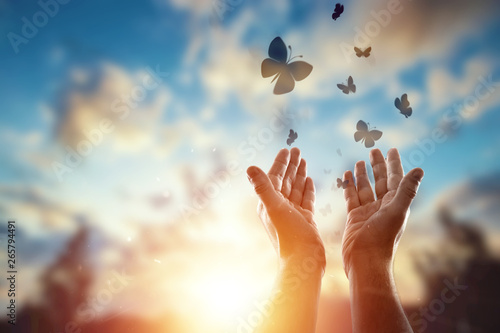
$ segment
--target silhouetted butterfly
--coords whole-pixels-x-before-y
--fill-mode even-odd
[[[291,58],[292,49],[289,45],[290,55],[287,60],[287,49],[285,44],[280,37],[276,37],[270,44],[268,52],[270,58],[266,58],[261,65],[261,75],[265,78],[275,75],[271,83],[278,79],[274,88],[273,92],[278,95],[287,93],[293,90],[295,85],[295,81],[300,81],[306,78],[311,73],[313,66],[303,61],[297,61],[290,63],[291,60],[297,57],[302,57],[301,55]]]
[[[347,81],[347,86],[343,84],[337,84],[337,86],[344,94],[348,94],[352,91],[354,94],[356,91],[356,86],[353,82],[353,78],[350,75]]]
[[[410,105],[410,104],[407,97],[407,94],[403,94],[401,97],[401,100],[398,98],[395,99],[395,107],[399,109],[401,114],[403,114],[407,119],[412,113],[412,108],[408,106]]]
[[[356,52],[357,57],[362,57],[360,56],[369,57],[370,55],[370,53],[372,48],[370,47],[369,47],[363,51],[360,49],[356,47],[354,47],[354,51]]]
[[[330,213],[332,212],[330,204],[328,204],[323,208],[321,208],[319,209],[323,216],[325,216]]]
[[[339,147],[336,151],[339,156],[342,157],[342,153],[340,148]]]
[[[368,130],[368,124],[361,120],[359,120],[356,126],[357,130],[354,135],[355,141],[357,142],[361,140],[361,142],[364,142],[366,148],[370,148],[374,146],[375,142],[376,141],[381,138],[382,134],[384,134],[380,131],[376,130]]]
[[[337,179],[337,188],[343,187],[341,188],[346,189],[347,186],[349,182],[349,180],[342,181],[342,179],[338,178]]]
[[[297,132],[294,132],[291,128],[290,131],[287,141],[287,144],[290,146],[298,137],[298,136]]]
[[[333,14],[332,15],[332,19],[335,20],[344,12],[344,6],[342,4],[338,3],[335,5],[335,9]]]
[[[326,170],[328,169],[324,169],[324,173],[326,174],[330,174],[331,173],[332,169]]]

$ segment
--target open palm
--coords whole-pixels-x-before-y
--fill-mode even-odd
[[[423,176],[423,171],[419,168],[413,169],[405,178],[399,154],[396,149],[390,149],[386,160],[379,149],[375,149],[370,152],[370,160],[372,165],[375,181],[375,188],[376,200],[368,177],[365,162],[361,161],[355,164],[356,186],[354,182],[352,173],[348,170],[344,175],[344,179],[349,181],[344,192],[347,209],[347,219],[342,246],[344,265],[347,275],[358,257],[364,257],[368,254],[391,260],[397,247],[400,238],[404,231],[411,203],[416,195],[419,184]]]
[[[247,171],[248,175],[260,200],[258,207],[258,213],[275,248],[280,256],[285,258],[293,255],[310,256],[316,251],[324,254],[324,248],[314,218],[315,187],[311,178],[307,177],[306,162],[300,156],[300,150],[292,147],[291,152],[284,148],[278,153],[272,166],[267,176],[259,167],[251,166]]]

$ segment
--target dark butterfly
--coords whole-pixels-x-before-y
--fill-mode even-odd
[[[298,137],[298,136],[297,132],[294,132],[291,128],[290,131],[287,141],[287,144],[290,146]]]
[[[342,157],[342,153],[340,148],[339,147],[336,151],[339,156]]]
[[[410,104],[407,97],[407,94],[403,94],[401,97],[401,100],[398,98],[395,99],[395,107],[399,109],[401,114],[403,114],[407,119],[412,113],[412,108],[408,106],[410,105]]]
[[[370,55],[370,53],[372,48],[370,47],[369,47],[363,51],[360,49],[356,47],[354,47],[354,51],[356,52],[357,57],[362,57],[360,56],[369,57]]]
[[[331,173],[332,169],[326,170],[328,169],[324,169],[324,173],[326,174],[330,174]]]
[[[268,50],[269,58],[264,59],[261,65],[261,75],[265,78],[275,75],[271,83],[278,79],[273,92],[278,95],[287,93],[293,90],[295,85],[295,81],[300,81],[306,78],[311,73],[313,66],[303,61],[297,61],[290,63],[291,60],[297,57],[301,57],[303,56],[298,56],[291,58],[291,48],[289,45],[290,53],[290,57],[288,54],[286,45],[280,37],[276,37],[271,43]]]
[[[374,146],[375,142],[376,141],[380,139],[383,133],[381,131],[375,130],[368,130],[368,124],[361,120],[359,120],[356,126],[357,130],[354,135],[355,140],[356,142],[360,141],[364,142],[366,148],[370,148]]]
[[[353,82],[353,78],[350,75],[347,81],[347,86],[343,84],[337,84],[337,86],[344,94],[348,94],[352,91],[354,94],[356,91],[356,86]]]
[[[332,19],[335,20],[344,12],[344,6],[342,4],[338,3],[335,5],[335,9],[333,14],[332,15]]]
[[[337,179],[337,188],[343,187],[341,188],[346,189],[347,186],[349,182],[349,180],[342,181],[342,179],[338,178]]]
[[[321,208],[319,209],[323,216],[325,216],[330,213],[332,212],[330,204],[328,204],[323,208]]]

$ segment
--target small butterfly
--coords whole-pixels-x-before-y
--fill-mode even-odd
[[[340,148],[339,147],[336,151],[339,156],[342,157],[342,153]]]
[[[323,208],[321,208],[319,209],[323,216],[325,216],[330,213],[332,212],[330,204],[328,204]]]
[[[407,119],[412,113],[412,108],[408,106],[410,105],[410,104],[407,97],[407,94],[403,94],[401,97],[401,100],[398,98],[395,99],[395,104],[396,108],[400,110],[400,113],[404,115]]]
[[[364,142],[366,148],[370,148],[374,146],[375,142],[376,141],[380,139],[383,133],[381,131],[375,130],[368,130],[368,124],[361,120],[359,120],[356,126],[357,130],[354,135],[355,141],[357,142],[361,140],[361,142]]]
[[[287,141],[286,141],[289,146],[298,138],[298,136],[297,132],[294,132],[291,128],[290,131]]]
[[[330,174],[331,173],[332,169],[326,170],[328,169],[324,169],[324,173],[326,174]]]
[[[350,75],[347,81],[347,86],[343,84],[337,84],[337,86],[344,94],[348,94],[352,91],[354,94],[356,91],[356,86],[353,82],[353,78]]]
[[[335,20],[344,12],[344,6],[342,4],[338,3],[335,5],[335,9],[333,14],[332,15],[332,19]]]
[[[280,37],[276,37],[270,44],[268,52],[269,58],[264,59],[261,65],[261,72],[263,79],[275,75],[271,83],[278,79],[274,88],[273,92],[278,95],[287,93],[293,90],[295,85],[295,81],[300,81],[306,78],[311,73],[313,66],[303,61],[297,61],[290,63],[291,60],[297,57],[302,57],[301,55],[291,58],[292,46],[287,46],[290,50],[290,55],[289,57],[286,45]]]
[[[337,178],[337,188],[343,187],[341,188],[346,189],[349,183],[349,180],[342,181],[342,179],[341,178]]]
[[[357,57],[362,57],[360,56],[369,57],[370,55],[370,53],[372,48],[370,47],[369,47],[363,51],[357,47],[354,47],[354,51],[356,52]]]

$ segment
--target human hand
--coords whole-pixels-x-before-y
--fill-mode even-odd
[[[252,166],[247,169],[248,177],[260,199],[258,206],[258,214],[280,258],[285,261],[301,261],[308,258],[314,258],[319,272],[323,275],[326,263],[324,247],[314,220],[315,187],[311,178],[307,177],[306,166],[306,161],[300,157],[300,151],[297,147],[290,150],[284,149],[279,151],[267,176],[259,167]]]
[[[344,193],[347,209],[347,219],[342,244],[342,252],[345,271],[349,279],[353,269],[367,264],[390,268],[400,239],[404,231],[409,212],[410,205],[415,197],[424,173],[422,169],[418,168],[411,170],[405,177],[398,152],[395,148],[388,151],[386,160],[380,150],[374,148],[370,153],[370,160],[374,172],[376,200],[367,174],[365,162],[361,160],[355,164],[356,187],[354,183],[352,172],[348,171],[344,173],[344,179],[349,181]]]

